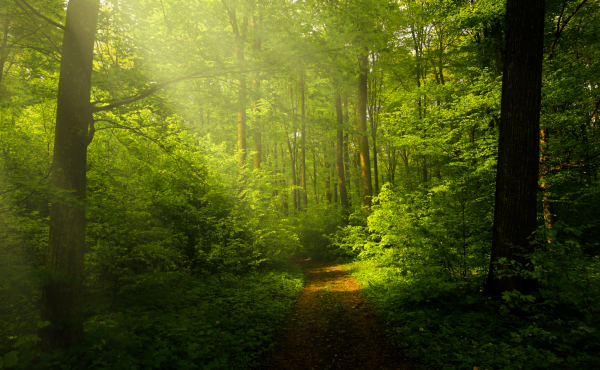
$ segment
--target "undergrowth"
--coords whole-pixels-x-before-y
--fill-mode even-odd
[[[304,276],[297,265],[284,263],[272,271],[255,272],[243,275],[210,275],[195,277],[184,276],[178,273],[162,274],[142,279],[140,283],[124,287],[110,312],[90,317],[85,323],[86,332],[85,340],[81,345],[56,351],[51,356],[32,349],[33,342],[12,343],[15,350],[5,355],[5,361],[17,362],[14,369],[103,369],[107,370],[164,369],[244,369],[256,364],[258,357],[272,345],[273,334],[283,323],[303,285]]]
[[[356,261],[343,266],[365,286],[364,293],[374,306],[387,327],[388,333],[410,358],[417,359],[423,368],[451,370],[479,368],[484,369],[584,369],[600,368],[600,337],[594,317],[576,309],[569,301],[568,294],[561,293],[559,298],[548,289],[542,289],[537,297],[521,296],[515,292],[497,300],[483,295],[476,280],[466,281],[413,275],[394,265],[381,266],[380,260]],[[595,302],[600,298],[596,293]]]

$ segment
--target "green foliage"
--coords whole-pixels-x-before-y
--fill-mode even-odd
[[[269,349],[274,333],[284,323],[297,294],[303,286],[303,275],[297,266],[292,264],[280,264],[278,268],[267,272],[258,272],[241,276],[230,274],[218,277],[210,275],[191,277],[178,272],[139,276],[137,282],[131,282],[121,287],[112,310],[87,318],[85,342],[69,349],[56,351],[51,355],[29,350],[20,353],[16,369],[220,369],[245,368],[255,364],[261,353]]]
[[[547,234],[540,230],[536,251],[530,256],[534,269],[521,272],[540,279],[541,289],[533,295],[522,295],[516,291],[506,292],[500,300],[481,295],[484,276],[477,274],[454,280],[442,275],[430,274],[428,270],[405,270],[401,265],[381,266],[374,260],[347,264],[346,268],[367,287],[365,293],[370,298],[388,327],[388,332],[410,357],[419,358],[426,368],[460,369],[478,366],[483,368],[520,369],[569,368],[573,366],[592,368],[600,366],[600,337],[597,314],[594,309],[600,299],[598,274],[600,261],[597,256],[589,256],[577,238],[582,234],[582,228],[571,228],[559,224],[551,231],[552,243],[547,243]]]

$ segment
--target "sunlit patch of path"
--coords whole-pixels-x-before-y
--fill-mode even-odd
[[[280,336],[278,345],[265,362],[261,369],[266,370],[305,370],[314,369],[325,370],[334,369],[389,370],[410,369],[401,353],[389,340],[385,335],[382,327],[361,293],[360,283],[353,279],[342,267],[308,260],[296,260],[306,275],[306,286],[298,299],[292,321]]]

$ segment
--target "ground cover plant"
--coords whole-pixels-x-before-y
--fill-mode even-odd
[[[542,284],[539,291],[525,296],[517,291],[507,292],[502,297],[493,297],[482,294],[486,276],[480,270],[468,268],[465,275],[450,272],[432,263],[408,266],[400,255],[405,252],[400,247],[383,254],[355,260],[343,266],[365,286],[364,291],[386,324],[388,333],[409,356],[419,360],[423,368],[459,369],[474,367],[489,369],[569,369],[577,367],[596,368],[600,363],[600,344],[596,308],[600,299],[598,289],[598,258],[589,256],[580,243],[581,231],[558,224],[559,236],[553,233],[553,244],[548,244],[542,229],[538,247],[531,257],[536,276]]]
[[[303,276],[297,265],[283,264],[278,269],[267,272],[256,272],[242,277],[234,276],[189,278],[176,273],[158,277],[148,277],[131,286],[125,286],[110,312],[102,312],[86,319],[86,340],[79,346],[56,352],[51,356],[33,351],[18,351],[15,369],[190,369],[221,369],[246,368],[256,364],[262,353],[269,349],[275,332],[285,322],[297,295],[303,284]],[[32,343],[21,343],[16,349],[30,349]]]

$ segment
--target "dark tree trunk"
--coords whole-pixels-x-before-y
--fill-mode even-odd
[[[52,170],[52,184],[57,188],[71,193],[69,197],[61,197],[53,201],[51,205],[49,239],[46,260],[46,269],[49,273],[49,279],[42,287],[41,318],[44,322],[49,320],[52,324],[40,330],[41,343],[43,350],[50,351],[57,348],[66,348],[83,341],[82,302],[86,217],[84,207],[86,192],[86,161],[87,147],[93,134],[92,107],[90,103],[94,45],[100,0],[71,0],[68,6],[65,30],[63,38],[61,66],[58,90],[56,126]]]
[[[358,122],[359,140],[360,162],[362,183],[363,201],[363,205],[368,212],[371,208],[373,191],[372,184],[370,162],[367,127],[367,119],[366,115],[367,103],[367,90],[368,68],[369,61],[367,54],[361,54],[359,57],[359,68],[360,70],[358,88]]]
[[[521,276],[501,277],[509,266],[498,266],[499,272],[495,265],[500,258],[517,261],[524,266],[529,261],[520,254],[530,250],[529,238],[536,229],[537,221],[536,200],[539,169],[539,133],[544,25],[544,0],[521,1],[517,0],[508,0],[506,18],[506,43],[504,65],[500,123],[494,221],[490,269],[484,291],[485,295],[499,295],[503,292],[515,289],[523,293],[531,292],[537,285],[535,281],[525,279]]]

